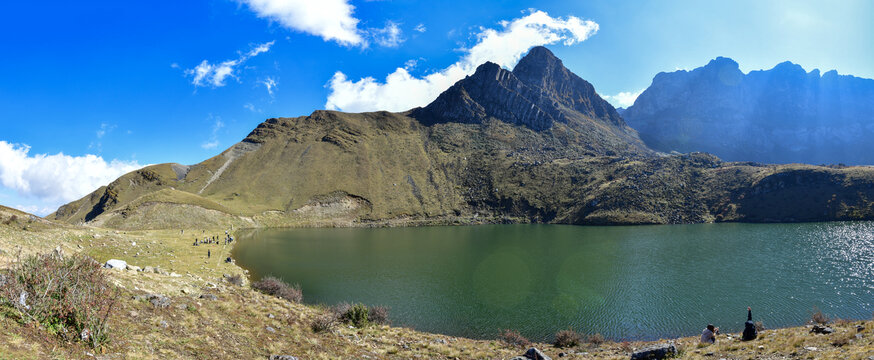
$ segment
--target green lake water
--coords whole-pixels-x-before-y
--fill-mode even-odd
[[[455,227],[303,229],[246,230],[240,233],[232,256],[257,279],[270,274],[301,285],[306,303],[334,304],[345,301],[388,306],[393,324],[430,332],[477,338],[495,338],[501,329],[511,328],[534,340],[550,340],[555,331],[570,328],[586,333],[600,333],[611,339],[650,339],[698,334],[709,322],[729,331],[741,331],[748,306],[752,306],[754,319],[771,328],[804,324],[816,307],[831,317],[870,319],[874,310],[874,222],[771,224],[718,224],[602,227],[547,225],[495,225]]]

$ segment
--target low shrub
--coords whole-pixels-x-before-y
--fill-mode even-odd
[[[302,292],[299,285],[289,285],[276,277],[268,276],[258,281],[253,283],[252,287],[260,292],[285,299],[292,302],[299,303],[302,301]]]
[[[13,215],[3,222],[4,225],[9,225],[14,222],[17,222],[18,220],[18,219],[17,215]]]
[[[523,337],[520,333],[514,330],[508,329],[504,329],[499,335],[499,339],[508,345],[512,346],[525,348],[529,346],[530,342],[527,338]]]
[[[310,324],[310,327],[313,332],[318,333],[329,331],[333,330],[336,325],[337,321],[337,317],[331,314],[327,314],[329,315],[324,315],[314,318]]]
[[[390,324],[389,311],[388,307],[379,306],[369,307],[363,304],[352,304],[344,302],[331,307],[330,310],[336,320],[361,328],[371,324],[386,325]]]
[[[818,308],[814,307],[814,311],[812,315],[811,316],[811,322],[817,324],[823,325],[828,324],[830,320],[828,316],[822,313]]]
[[[605,342],[605,338],[599,333],[597,333],[592,335],[588,336],[587,341],[592,344],[597,345],[599,345]]]
[[[345,323],[351,324],[356,327],[362,328],[368,325],[369,321],[369,310],[366,305],[360,304],[355,304],[348,307],[348,309],[339,316],[339,320]]]
[[[231,275],[226,277],[226,280],[231,284],[238,286],[242,286],[243,284],[243,277],[238,274],[234,274],[236,275]]]
[[[118,300],[119,292],[115,286],[111,285],[99,263],[84,255],[63,256],[55,254],[30,255],[20,260],[5,273],[4,282],[0,288],[0,304],[12,309],[22,323],[37,323],[51,333],[55,334],[68,341],[80,341],[96,348],[108,340],[109,328],[108,321]]]
[[[577,347],[582,341],[581,335],[572,329],[559,331],[555,335],[554,346],[561,348]]]
[[[382,306],[373,306],[368,309],[368,320],[372,323],[380,325],[390,325],[389,312],[389,308]]]

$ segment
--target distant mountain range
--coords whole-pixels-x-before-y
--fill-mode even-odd
[[[49,215],[51,219],[123,229],[237,226],[348,226],[530,222],[577,224],[653,224],[725,221],[793,221],[874,219],[874,168],[834,168],[802,165],[770,166],[748,163],[727,163],[711,155],[699,153],[668,155],[651,150],[611,105],[602,99],[591,84],[572,73],[547,48],[535,47],[510,72],[492,63],[481,64],[475,73],[456,83],[429,105],[401,113],[375,112],[354,114],[321,110],[304,117],[267,119],[240,142],[216,156],[196,165],[160,164],[132,172]]]
[[[801,66],[788,62],[780,63],[770,70],[754,71],[744,74],[733,59],[718,57],[703,67],[692,70],[657,74],[650,85],[622,115],[651,148],[666,152],[675,151],[683,153],[698,151],[712,153],[725,160],[773,163],[851,164],[874,164],[874,80],[839,74],[833,70],[820,75],[819,69],[807,73]]]

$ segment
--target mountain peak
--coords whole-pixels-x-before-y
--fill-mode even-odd
[[[737,69],[739,70],[739,64],[734,60],[730,58],[726,57],[719,56],[708,63],[704,68],[715,68],[720,69],[724,68]]]

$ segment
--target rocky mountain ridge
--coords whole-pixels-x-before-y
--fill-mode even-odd
[[[874,134],[874,80],[839,74],[833,70],[821,74],[817,68],[807,73],[801,66],[786,61],[769,70],[752,71],[744,75],[736,61],[721,56],[695,70],[656,74],[651,84],[622,115],[650,147],[663,152],[675,151],[683,153],[698,151],[712,153],[726,160],[771,163],[858,164],[874,164],[874,142],[868,141]]]
[[[134,171],[87,196],[59,208],[50,218],[73,223],[83,223],[125,229],[234,225],[239,226],[359,226],[525,222],[576,224],[655,224],[727,221],[800,221],[874,219],[874,169],[863,167],[769,166],[752,163],[728,163],[708,154],[664,155],[648,149],[617,113],[589,84],[569,71],[545,48],[533,48],[511,72],[488,63],[441,94],[432,104],[402,113],[376,112],[354,114],[320,110],[303,117],[267,119],[238,144],[196,165],[161,164]]]

